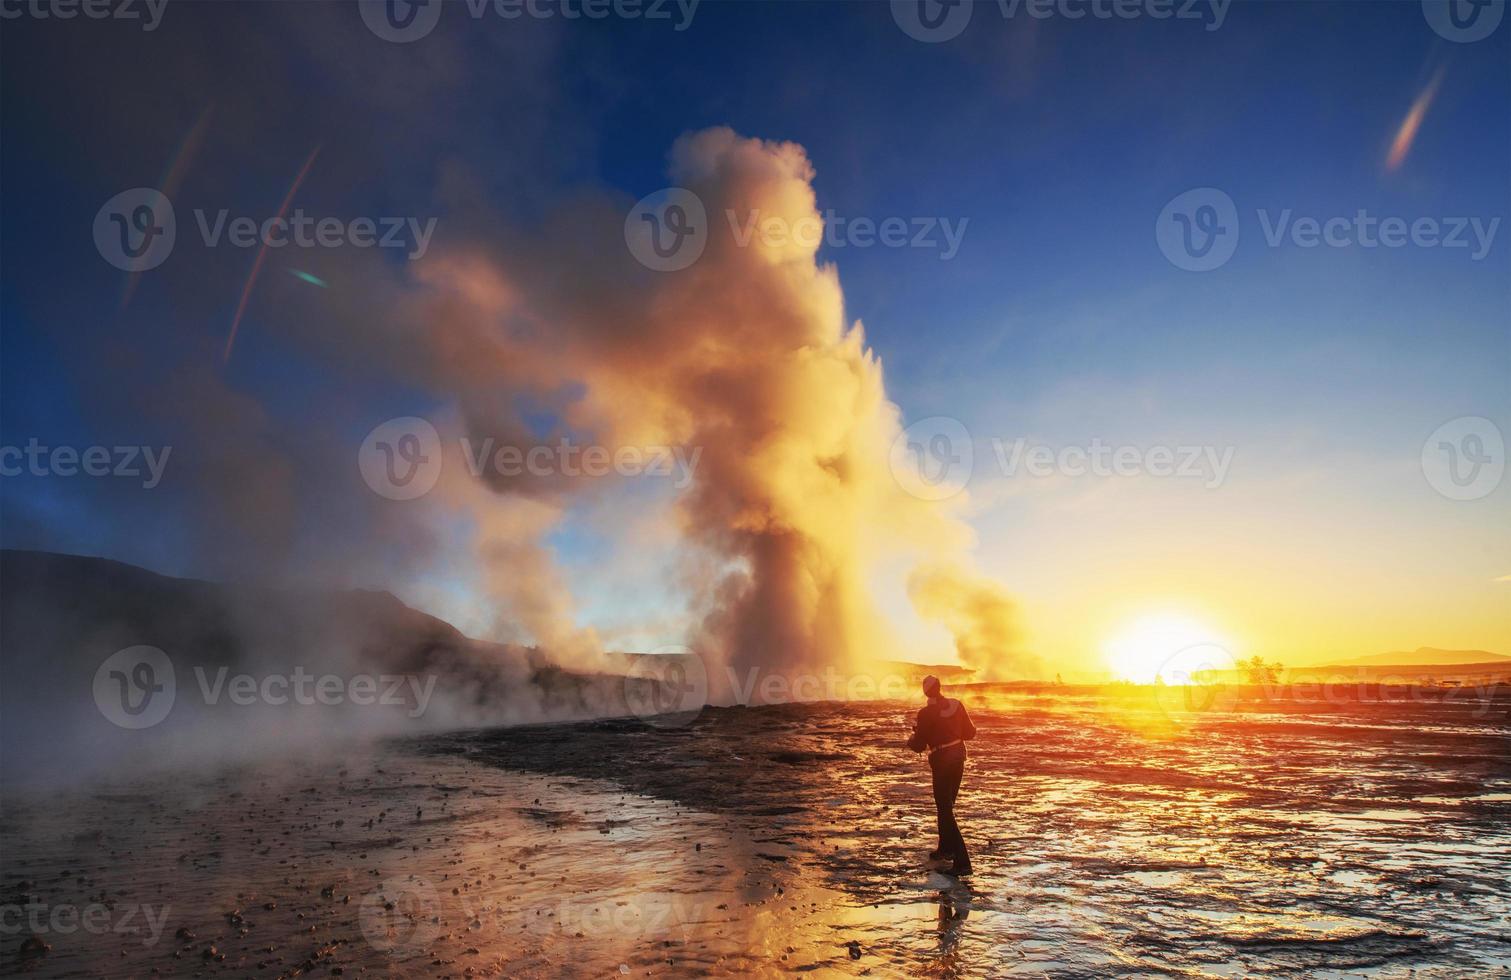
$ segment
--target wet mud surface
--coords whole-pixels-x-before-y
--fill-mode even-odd
[[[1216,712],[1173,726],[1157,710],[1090,699],[972,694],[965,697],[979,728],[958,809],[977,874],[956,882],[927,865],[934,824],[925,763],[901,747],[903,704],[887,703],[708,709],[686,726],[659,728],[628,720],[478,731],[385,743],[336,758],[289,760],[209,774],[165,774],[69,792],[7,792],[0,818],[0,903],[5,904],[0,969],[28,976],[637,976],[734,975],[999,976],[1511,976],[1511,732],[1465,706]]]

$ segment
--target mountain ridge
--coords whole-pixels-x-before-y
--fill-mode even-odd
[[[1511,661],[1511,657],[1483,650],[1454,650],[1430,647],[1420,647],[1411,652],[1395,651],[1330,662],[1321,666],[1335,667],[1370,666],[1443,666],[1493,663],[1501,661]]]

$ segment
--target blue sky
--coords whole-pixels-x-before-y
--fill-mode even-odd
[[[113,22],[7,21],[0,32],[4,55],[0,434],[7,445],[175,441],[202,382],[184,383],[180,359],[223,343],[252,254],[183,246],[118,310],[124,276],[99,259],[89,232],[95,212],[112,193],[160,181],[207,105],[214,109],[176,204],[268,213],[314,145],[322,152],[298,201],[324,213],[437,215],[439,240],[475,219],[456,207],[458,185],[478,186],[510,233],[527,239],[552,224],[560,200],[587,186],[635,199],[664,185],[667,150],[680,134],[715,125],[804,146],[814,164],[819,207],[847,217],[966,221],[960,250],[833,247],[850,317],[863,321],[906,422],[940,414],[962,420],[987,458],[991,439],[1234,446],[1233,478],[1221,491],[1187,498],[1187,487],[1022,486],[979,471],[970,491],[982,562],[1047,622],[1081,615],[1066,596],[1118,588],[1090,571],[1111,561],[1126,581],[1146,562],[1166,592],[1200,593],[1213,569],[1185,554],[1181,532],[1149,537],[1173,509],[1257,555],[1280,528],[1308,527],[1353,560],[1295,577],[1299,595],[1341,576],[1369,586],[1338,609],[1353,617],[1380,603],[1412,609],[1388,623],[1403,643],[1511,645],[1490,614],[1511,586],[1483,584],[1510,571],[1506,487],[1477,502],[1443,502],[1416,466],[1425,437],[1449,418],[1485,415],[1506,431],[1511,380],[1506,228],[1478,262],[1464,249],[1267,246],[1258,214],[1506,219],[1511,188],[1511,24],[1482,41],[1455,44],[1433,33],[1418,3],[1236,3],[1223,22],[1002,17],[996,3],[981,3],[958,39],[924,45],[900,31],[887,3],[702,3],[686,31],[665,22],[472,19],[452,3],[432,36],[404,46],[368,34],[353,5],[171,4],[155,32]],[[321,295],[287,276],[278,255],[254,292],[235,359],[216,376],[227,410],[279,445],[318,452],[310,416],[357,441],[376,419],[429,409],[432,395],[386,384],[341,354],[289,338],[316,332],[341,276]],[[171,480],[162,494],[18,475],[4,482],[4,543],[103,553],[177,572],[225,574],[214,533],[189,518],[194,491]],[[1155,218],[1178,193],[1217,187],[1234,201],[1242,231],[1234,258],[1213,272],[1190,273],[1168,262],[1154,239]],[[586,516],[552,536],[565,569],[583,579],[582,614],[620,623],[677,609],[655,582],[599,581],[608,544]],[[291,532],[293,552],[363,523],[334,496],[309,494]],[[1438,70],[1443,80],[1403,167],[1387,173],[1384,154],[1408,109]],[[1376,581],[1382,534],[1410,571]],[[1315,626],[1301,612],[1285,639],[1255,645],[1279,651]],[[375,559],[355,577],[381,583],[389,566]],[[1443,546],[1463,556],[1448,569],[1430,568]],[[1048,627],[1045,645],[1088,643]],[[1252,563],[1272,584],[1278,557]]]

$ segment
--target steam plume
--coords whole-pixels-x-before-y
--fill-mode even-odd
[[[753,219],[799,228],[818,222],[811,164],[800,145],[742,138],[725,127],[680,138],[671,152],[670,177],[705,203],[709,222],[707,249],[692,267],[672,274],[637,268],[619,240],[624,204],[587,201],[546,244],[500,249],[479,246],[442,255],[425,268],[427,330],[438,337],[415,360],[432,383],[458,396],[468,438],[517,441],[524,425],[510,402],[497,394],[502,384],[550,403],[564,433],[584,434],[611,448],[664,444],[696,447],[702,452],[691,488],[675,503],[684,543],[715,571],[693,597],[696,647],[735,666],[781,670],[851,662],[873,655],[895,655],[867,582],[879,563],[904,555],[935,558],[955,556],[969,543],[969,529],[939,505],[910,498],[887,467],[888,449],[900,430],[898,408],[887,399],[881,363],[866,345],[863,326],[847,321],[837,271],[817,261],[818,240],[758,235],[742,240],[732,229]],[[535,495],[558,501],[587,490],[588,480],[513,481],[487,476],[488,488],[507,496]],[[554,605],[533,599],[536,632],[591,645],[593,639],[548,621]],[[929,594],[930,615],[945,616],[953,595]],[[541,552],[494,545],[507,570],[514,558]],[[975,609],[992,588],[959,593]],[[466,504],[483,512],[497,503],[473,497]],[[518,568],[500,572],[501,581],[517,579]]]
[[[977,679],[988,680],[1026,678],[1036,679],[1043,675],[1039,658],[1021,651],[1015,604],[998,584],[972,575],[959,567],[936,565],[918,569],[909,578],[908,591],[921,616],[941,622],[953,634],[956,651],[962,663],[978,670]]]

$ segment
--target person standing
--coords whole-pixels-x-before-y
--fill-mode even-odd
[[[939,678],[929,675],[921,682],[928,703],[918,712],[912,733],[907,743],[908,748],[916,752],[927,750],[937,814],[938,848],[929,855],[932,860],[952,860],[950,874],[959,876],[972,874],[970,858],[954,814],[954,806],[962,780],[967,755],[964,743],[975,736],[976,731],[961,701],[942,696]]]

